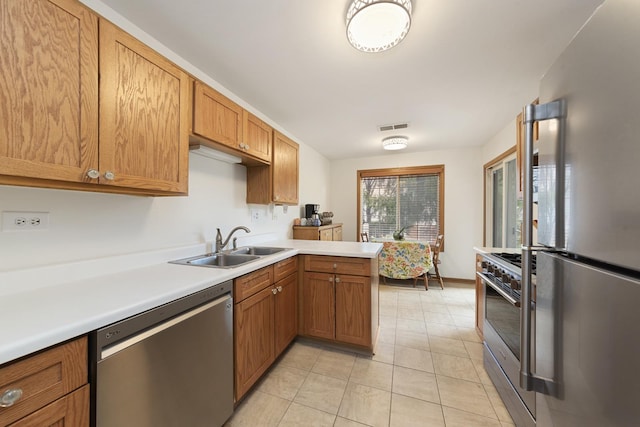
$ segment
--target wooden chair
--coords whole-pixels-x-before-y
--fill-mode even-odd
[[[438,235],[435,242],[432,246],[432,257],[433,267],[436,274],[429,274],[428,280],[438,280],[440,284],[442,289],[444,289],[443,280],[440,274],[438,266],[441,262],[439,256],[443,243],[444,239],[444,235]]]
[[[361,242],[369,242],[368,232],[363,232],[361,234],[360,232]]]

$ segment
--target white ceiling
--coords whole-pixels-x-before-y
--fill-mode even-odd
[[[409,128],[397,133],[409,137],[409,151],[413,152],[482,145],[513,120],[524,104],[536,98],[539,79],[602,0],[413,0],[412,26],[407,38],[392,50],[375,54],[359,52],[350,46],[345,37],[345,15],[350,0],[102,0],[108,5],[282,127],[293,137],[313,147],[329,159],[359,157],[383,154],[381,139],[395,133],[378,131],[378,125],[408,121]]]

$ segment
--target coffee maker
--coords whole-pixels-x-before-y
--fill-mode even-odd
[[[320,209],[318,204],[306,204],[305,207],[305,218],[310,219],[314,219],[319,218],[319,213]]]

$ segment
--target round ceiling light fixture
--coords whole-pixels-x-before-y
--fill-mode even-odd
[[[402,41],[410,30],[412,7],[411,0],[352,0],[347,12],[346,21],[347,37],[352,46],[361,51],[368,52],[380,52],[390,49]]]
[[[406,148],[408,144],[408,138],[404,136],[393,136],[382,139],[383,148],[386,150],[398,150]]]

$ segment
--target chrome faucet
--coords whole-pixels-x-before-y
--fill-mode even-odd
[[[238,226],[233,228],[225,240],[223,241],[220,229],[221,228],[217,228],[216,240],[215,245],[215,253],[222,251],[229,241],[231,237],[235,232],[239,230],[243,230],[247,233],[251,233],[250,229],[244,226]],[[233,240],[233,249],[236,249],[236,237]]]

